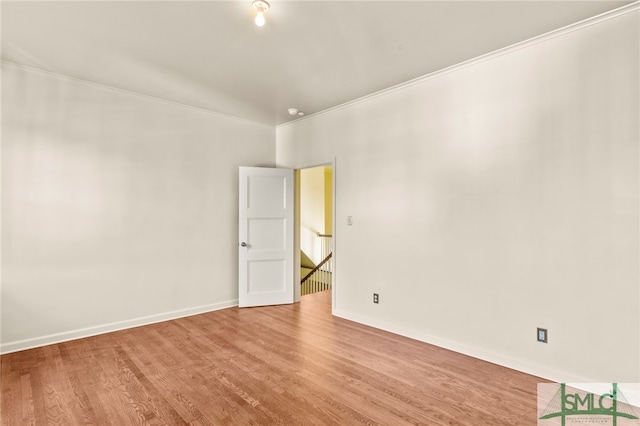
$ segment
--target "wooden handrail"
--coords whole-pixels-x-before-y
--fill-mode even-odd
[[[317,237],[325,237],[332,238],[332,234],[322,234],[318,232],[317,235]]]
[[[332,251],[329,255],[316,266],[301,280],[301,285],[315,272],[320,269],[323,265],[327,263],[328,261],[332,256]]]

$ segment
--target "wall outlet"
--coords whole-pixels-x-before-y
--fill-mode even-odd
[[[540,342],[544,343],[548,343],[548,333],[547,329],[539,328],[537,328],[537,341]]]
[[[373,302],[374,304],[378,304],[379,302],[379,295],[377,293],[373,293]]]

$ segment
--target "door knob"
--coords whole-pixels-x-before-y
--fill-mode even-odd
[[[246,247],[249,245],[245,242],[241,242],[240,245],[242,247]]]

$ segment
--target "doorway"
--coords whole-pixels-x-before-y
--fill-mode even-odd
[[[332,165],[323,165],[304,169],[296,170],[297,205],[296,237],[299,247],[296,252],[300,259],[298,263],[300,275],[300,296],[311,294],[333,290],[334,274],[333,212],[334,208],[334,171]]]

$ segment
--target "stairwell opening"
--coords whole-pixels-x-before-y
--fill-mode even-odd
[[[298,183],[299,189],[299,228],[298,232],[300,251],[300,292],[301,296],[322,291],[328,291],[332,290],[333,275],[333,167],[329,165],[299,169]]]

